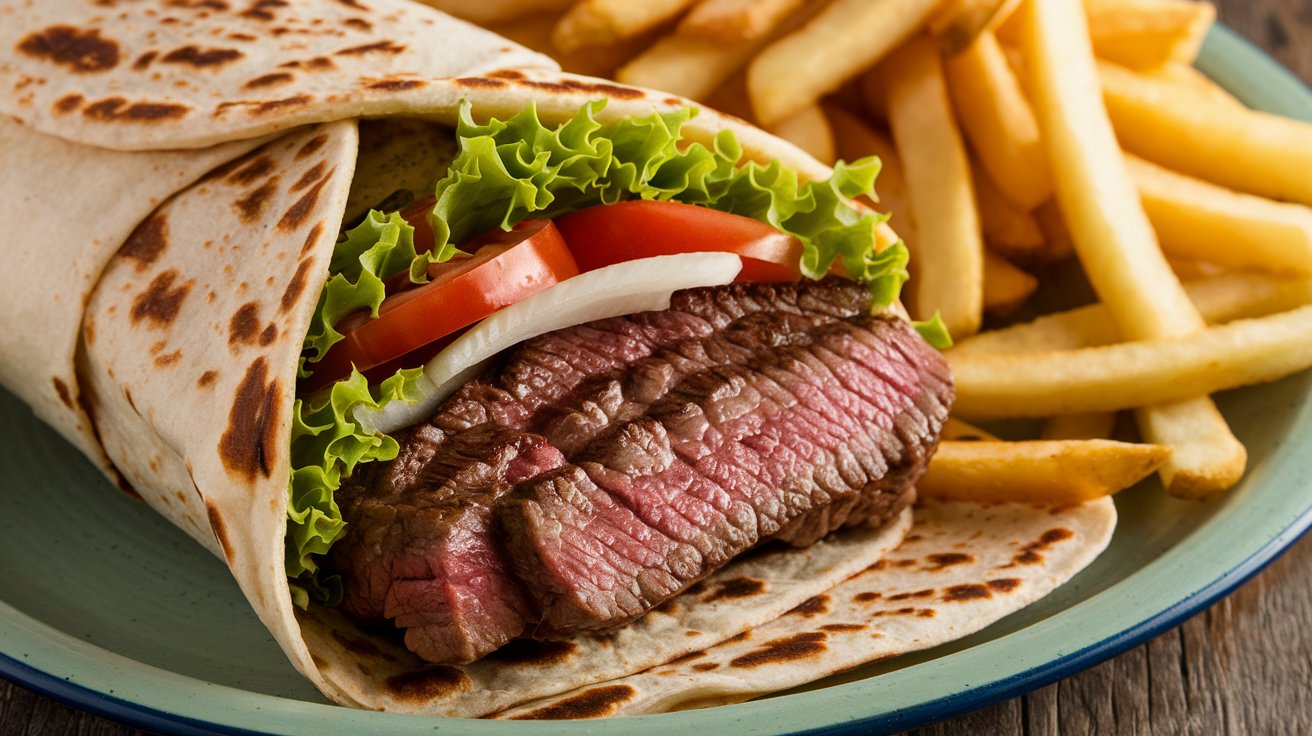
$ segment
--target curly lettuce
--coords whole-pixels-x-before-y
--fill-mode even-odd
[[[365,310],[377,317],[388,279],[407,271],[412,282],[425,282],[428,263],[446,261],[458,253],[457,244],[494,228],[509,229],[524,219],[556,217],[585,207],[635,199],[685,202],[758,219],[797,238],[804,248],[799,268],[806,277],[821,279],[838,262],[847,275],[867,286],[877,306],[893,303],[906,279],[907,251],[901,243],[879,249],[876,234],[885,217],[854,206],[852,199],[871,195],[881,165],[874,157],[836,166],[828,180],[802,183],[797,173],[779,163],[742,162],[742,148],[731,131],[721,131],[709,146],[681,141],[681,127],[697,112],[690,108],[603,124],[597,117],[605,102],[585,104],[574,117],[553,128],[542,124],[532,104],[511,119],[476,123],[467,102],[460,107],[456,133],[460,151],[437,186],[435,204],[428,218],[437,242],[431,251],[416,253],[413,228],[397,213],[373,212],[340,239],[301,356],[303,378],[342,336],[335,327],[344,316]],[[333,495],[362,463],[393,459],[399,450],[396,440],[354,420],[356,407],[379,408],[391,401],[417,401],[415,386],[422,369],[403,370],[374,387],[358,372],[295,405],[286,564],[296,603],[304,608],[311,599],[333,604],[341,598],[340,580],[321,569],[317,561],[343,533],[345,525]],[[917,325],[936,344],[947,338],[940,321]]]

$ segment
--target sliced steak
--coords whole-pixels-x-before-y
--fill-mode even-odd
[[[332,559],[346,580],[346,610],[361,619],[395,619],[410,647],[432,662],[468,662],[527,630],[544,632],[610,628],[633,619],[757,544],[773,539],[806,546],[843,525],[883,523],[906,506],[934,448],[953,395],[946,362],[903,322],[868,315],[865,290],[849,282],[828,280],[794,285],[737,285],[679,292],[668,310],[593,322],[534,338],[510,351],[500,368],[460,389],[429,422],[402,433],[398,459],[363,471],[342,494],[343,515],[353,529],[333,548]]]

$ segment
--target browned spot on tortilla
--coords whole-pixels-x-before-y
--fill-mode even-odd
[[[243,86],[244,89],[256,89],[268,87],[286,83],[294,80],[294,75],[284,72],[276,72],[263,75],[247,81]]]
[[[516,665],[544,665],[562,662],[570,658],[577,649],[576,645],[567,641],[541,641],[530,639],[515,639],[488,656],[489,659]]]
[[[54,108],[56,112],[63,114],[71,113],[81,105],[85,98],[80,94],[73,93],[63,96],[54,103]]]
[[[301,261],[291,279],[287,285],[280,300],[280,311],[284,313],[290,310],[296,303],[305,288],[310,266],[310,261]]]
[[[906,568],[915,566],[917,563],[917,559],[901,559],[897,560],[890,560],[889,563],[896,568]]]
[[[508,86],[507,82],[500,79],[496,79],[483,77],[462,77],[453,80],[456,85],[471,88],[478,88],[491,89],[502,88]]]
[[[327,134],[319,134],[308,141],[299,149],[295,156],[297,160],[301,160],[313,154],[323,147],[326,143],[328,138]]]
[[[885,560],[882,559],[877,561],[868,567],[863,571],[863,574],[869,572],[877,572],[885,570],[887,565]]]
[[[367,84],[368,89],[391,91],[400,91],[422,87],[427,84],[425,81],[417,79],[384,79]]]
[[[209,524],[223,552],[226,559],[231,560],[233,556],[233,552],[231,548],[226,529],[225,523],[217,507],[212,503],[207,502],[206,507]]]
[[[692,666],[692,669],[699,672],[703,672],[712,671],[720,667],[720,664],[715,662],[707,662],[703,663],[699,663]]]
[[[83,329],[84,339],[88,345],[94,344],[96,337],[96,333],[94,317],[88,314]]]
[[[654,607],[651,611],[665,615],[675,615],[680,609],[680,605],[675,598],[671,598]]]
[[[277,326],[273,323],[269,323],[260,334],[259,339],[260,346],[269,346],[276,340],[278,333]]]
[[[180,117],[184,116],[190,108],[183,104],[156,102],[136,102],[129,105],[123,97],[108,97],[89,104],[83,110],[84,117],[98,121],[114,121],[143,122]]]
[[[512,69],[504,69],[493,71],[487,74],[489,78],[513,80],[521,80],[525,78],[524,73],[518,70]]]
[[[819,627],[823,630],[833,632],[850,632],[861,631],[867,628],[865,624],[839,623],[826,624]]]
[[[376,657],[382,654],[381,650],[378,646],[368,639],[364,637],[360,637],[350,636],[338,630],[332,630],[332,637],[348,651],[358,655]]]
[[[808,658],[823,653],[827,648],[825,642],[828,637],[824,632],[802,632],[786,637],[777,638],[766,642],[753,651],[735,658],[729,662],[732,667],[751,668],[769,664],[774,664]]]
[[[459,669],[447,666],[436,666],[423,670],[404,673],[388,678],[384,684],[391,695],[399,700],[418,702],[426,702],[452,693],[468,691],[471,686],[469,678]]]
[[[267,21],[275,20],[274,9],[289,6],[288,0],[255,0],[257,1],[239,14],[243,17]]]
[[[940,553],[928,555],[926,569],[933,571],[941,570],[954,565],[973,563],[975,559],[972,555],[961,553]]]
[[[155,365],[159,367],[167,367],[172,365],[182,358],[180,350],[176,350],[171,353],[157,356],[154,361]]]
[[[946,589],[941,600],[948,602],[957,602],[971,600],[992,598],[992,594],[986,585],[972,583],[952,586]]]
[[[367,31],[372,29],[372,24],[365,19],[352,17],[344,20],[343,25],[354,28],[358,30]]]
[[[133,63],[133,69],[140,71],[146,70],[150,65],[158,57],[158,50],[150,50],[140,55]]]
[[[168,270],[158,275],[145,290],[135,298],[130,314],[133,324],[149,319],[156,326],[168,326],[176,317],[182,303],[189,292],[194,282],[190,280],[174,286],[180,274],[175,270]]]
[[[317,656],[318,655],[311,654],[311,659],[316,668],[322,671],[329,667],[329,663],[325,660]]]
[[[701,632],[697,630],[688,630],[684,632],[685,637],[696,637],[701,635]]]
[[[931,597],[935,594],[935,589],[926,589],[913,592],[906,592],[888,596],[886,600],[893,601],[898,601],[916,598],[922,598]]]
[[[327,180],[322,178],[312,187],[286,211],[277,224],[279,230],[294,230],[302,224],[312,210]]]
[[[533,88],[550,92],[563,93],[575,92],[594,93],[618,99],[639,99],[644,97],[644,93],[638,89],[611,84],[595,82],[587,82],[579,80],[542,81],[532,80],[523,80],[520,84]]]
[[[1004,593],[1013,591],[1019,587],[1022,583],[1021,579],[1013,578],[1001,578],[987,581],[988,587],[995,591]]]
[[[883,595],[878,592],[863,592],[854,596],[853,598],[854,602],[867,603],[880,599]]]
[[[271,172],[274,167],[273,160],[267,155],[261,155],[243,164],[226,179],[228,183],[236,185],[247,185]]]
[[[706,590],[706,585],[704,581],[698,581],[687,588],[684,592],[690,595],[696,596],[699,595]]]
[[[280,443],[277,434],[281,398],[280,383],[277,379],[269,381],[269,369],[267,359],[262,356],[251,363],[235,393],[227,427],[220,439],[218,450],[225,467],[232,473],[240,475],[252,482],[258,474],[269,478],[272,471],[271,459],[278,454]]]
[[[272,177],[258,188],[250,192],[232,203],[232,207],[243,223],[249,223],[259,218],[265,205],[276,193],[277,177]]]
[[[167,247],[169,233],[166,215],[157,213],[140,223],[129,236],[119,251],[122,256],[136,261],[135,268],[138,273],[143,271],[158,258]]]
[[[299,191],[309,186],[323,177],[326,170],[326,162],[319,162],[305,172],[292,186],[290,191],[295,192]]]
[[[666,105],[677,106],[686,104],[686,102],[676,97],[666,97],[663,101]]]
[[[745,641],[750,639],[752,635],[752,629],[748,629],[736,635],[725,640],[723,643],[735,643]]]
[[[241,306],[230,318],[228,345],[233,346],[239,344],[254,344],[259,326],[259,305],[252,301]]]
[[[924,537],[919,534],[913,534],[904,538],[903,542],[906,543],[920,541]]]
[[[290,97],[254,103],[252,110],[254,114],[259,115],[270,113],[284,108],[304,105],[309,103],[313,99],[309,94],[300,94]]]
[[[167,63],[187,65],[197,68],[204,68],[217,67],[236,60],[245,56],[242,52],[236,49],[224,48],[215,48],[203,49],[194,45],[186,45],[169,52],[161,58],[161,62]]]
[[[927,618],[932,618],[937,615],[937,611],[933,609],[920,609],[914,614],[918,617]]]
[[[56,393],[61,402],[70,409],[75,409],[75,403],[71,392],[67,384],[60,377],[52,377],[52,382]]]
[[[914,615],[916,613],[917,609],[913,607],[902,607],[904,608],[882,610],[878,611],[873,614],[874,616],[885,617],[910,615]]]
[[[213,386],[218,376],[217,372],[212,370],[207,370],[201,375],[197,381],[197,387],[206,388]]]
[[[831,598],[827,595],[822,594],[809,598],[794,608],[787,612],[787,615],[798,615],[808,618],[828,612],[829,609],[828,604]]]
[[[685,663],[705,657],[708,653],[704,650],[696,650],[668,661],[667,664],[673,665]]]
[[[375,53],[396,54],[404,51],[406,47],[402,44],[398,44],[389,40],[349,47],[336,51],[334,55],[343,56],[358,56]]]
[[[766,586],[763,581],[747,577],[738,577],[717,583],[716,588],[710,595],[703,598],[703,602],[750,597],[764,592]]]
[[[1042,552],[1057,543],[1073,537],[1074,533],[1070,530],[1065,528],[1054,528],[1044,531],[1037,540],[1028,544],[1014,556],[1009,567],[1017,565],[1030,565],[1043,563],[1044,559]]]
[[[340,4],[355,9],[364,11],[368,11],[369,8],[356,0],[336,0]]]
[[[47,59],[58,65],[65,66],[78,73],[93,73],[108,70],[117,65],[120,57],[118,44],[111,39],[101,37],[98,29],[83,30],[67,25],[56,25],[28,35],[18,44],[18,50],[30,56]]]
[[[614,714],[622,704],[632,699],[637,692],[631,685],[609,685],[595,687],[530,712],[514,717],[515,720],[555,720],[599,718]]]

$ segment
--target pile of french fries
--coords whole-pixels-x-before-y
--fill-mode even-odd
[[[1169,493],[1182,498],[1212,499],[1240,482],[1248,458],[1209,394],[1285,376],[1312,365],[1312,125],[1253,111],[1192,67],[1216,12],[1210,4],[1187,0],[424,0],[557,58],[565,69],[682,95],[754,122],[828,162],[877,154],[882,160],[878,205],[910,249],[912,278],[904,298],[913,318],[940,314],[957,342],[948,353],[958,384],[954,418],[920,491],[941,498],[1071,503],[1115,493],[1157,472]],[[1076,257],[1099,303],[988,331],[1029,302],[1055,265]],[[964,422],[1020,417],[1044,418],[1041,439],[1005,442]],[[1136,441],[1112,441],[1120,411],[1133,411]]]

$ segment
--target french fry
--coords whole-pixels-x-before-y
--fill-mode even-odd
[[[766,37],[781,21],[803,4],[807,0],[703,0],[692,8],[680,23],[677,33],[682,36],[718,44],[737,44]]]
[[[1246,107],[1242,102],[1227,90],[1212,80],[1192,65],[1179,62],[1171,62],[1150,73],[1154,78],[1170,83],[1186,87],[1200,94],[1206,95],[1215,102],[1230,104],[1240,108]]]
[[[1139,191],[1142,203],[1166,254],[1237,268],[1252,268],[1312,276],[1312,209],[1303,205],[1276,202],[1251,195],[1238,193],[1206,182],[1175,173],[1133,156],[1127,156],[1130,173]]]
[[[972,166],[971,170],[983,237],[988,246],[1009,259],[1025,262],[1036,261],[1045,245],[1044,234],[1033,216],[1028,212],[1018,210],[1006,200],[980,166]]]
[[[949,105],[939,56],[928,36],[919,36],[898,49],[883,66],[889,105],[889,120],[897,150],[903,163],[917,240],[909,243],[913,271],[919,271],[910,311],[919,318],[926,318],[939,311],[952,336],[965,337],[979,330],[983,307],[983,250],[968,161]]]
[[[1099,72],[1106,105],[1120,142],[1127,151],[1181,173],[1233,189],[1274,199],[1312,204],[1312,124],[1216,102],[1211,96],[1110,64],[1100,64]]]
[[[1067,414],[1052,417],[1045,422],[1042,434],[1043,440],[1082,440],[1109,439],[1115,426],[1116,414],[1109,412],[1099,413]]]
[[[1001,441],[998,437],[982,429],[954,417],[950,416],[945,422],[941,434],[941,439],[947,441]]]
[[[889,224],[907,243],[917,241],[914,221],[911,217],[904,167],[892,141],[880,131],[876,130],[845,109],[831,104],[825,104],[823,108],[830,121],[835,139],[837,157],[843,160],[854,161],[873,154],[881,159],[881,168],[877,180],[878,210],[890,215]]]
[[[966,137],[980,162],[998,188],[1017,209],[1029,211],[1051,197],[1053,188],[1049,167],[1033,111],[995,36],[987,31],[960,53],[943,60],[953,105]]]
[[[508,22],[522,19],[528,16],[562,12],[574,4],[577,0],[422,0],[423,2],[451,15],[482,25]]]
[[[789,117],[769,127],[769,132],[793,143],[820,161],[832,165],[835,160],[835,147],[834,134],[824,113],[817,104],[802,109]]]
[[[1216,18],[1216,8],[1209,3],[1190,0],[1086,0],[1086,10],[1094,51],[1098,57],[1135,69],[1155,69],[1169,63],[1191,64],[1196,59],[1204,37]]]
[[[619,66],[641,51],[650,40],[646,35],[568,52],[559,51],[553,44],[551,35],[560,15],[535,15],[506,22],[486,24],[489,29],[509,39],[554,58],[565,71],[593,76],[606,77],[611,76]]]
[[[1228,272],[1228,269],[1218,265],[1202,261],[1179,257],[1167,257],[1172,270],[1182,282],[1211,278]]]
[[[964,418],[980,420],[1017,417],[1039,417],[1073,413],[1114,411],[1160,403],[1188,402],[1191,397],[1279,379],[1312,366],[1312,306],[1306,306],[1262,318],[1239,320],[1179,337],[1153,339],[1072,350],[1024,354],[996,354],[950,351],[947,355],[955,377],[957,396],[953,411]],[[1207,430],[1206,423],[1189,428],[1195,431]]]
[[[1007,442],[941,442],[924,476],[916,485],[919,497],[946,500],[986,502],[1023,502],[1045,504],[1074,504],[1101,498],[1133,486],[1159,468],[1171,454],[1171,449],[1162,445],[1125,443],[1099,439],[1085,440]]]
[[[941,52],[948,56],[959,53],[972,44],[981,34],[991,31],[1007,19],[1019,4],[1020,0],[946,0],[930,18],[928,22],[929,31],[935,38]]]
[[[1099,81],[1085,19],[1078,0],[1033,0],[1022,7],[1025,18],[1024,50],[1029,61],[1036,112],[1057,183],[1058,200],[1087,276],[1111,314],[1120,333],[1132,339],[1166,338],[1194,333],[1205,324],[1167,264],[1128,174],[1104,104],[1098,93]],[[1152,406],[1138,413],[1141,432],[1149,442],[1172,441],[1173,457],[1162,467],[1162,481],[1170,492],[1193,496],[1223,492],[1240,480],[1247,456],[1204,390],[1193,394],[1175,394],[1163,404],[1151,397],[1137,406]],[[1201,448],[1183,448],[1181,443],[1207,443]],[[1184,427],[1206,431],[1186,433]]]
[[[1055,199],[1046,202],[1035,209],[1031,214],[1043,235],[1045,241],[1041,261],[1048,263],[1060,262],[1074,254],[1074,246],[1072,238],[1058,204]]]
[[[1033,293],[1037,288],[1038,282],[1034,276],[1014,266],[1004,259],[986,249],[984,253],[983,280],[983,302],[985,313],[995,317],[1005,317],[1020,307]]]
[[[814,18],[799,30],[771,44],[751,62],[748,71],[748,87],[758,119],[764,126],[776,123],[834,90],[845,80],[876,63],[921,27],[940,0],[834,0]]]
[[[996,354],[1021,354],[1068,350],[1112,344],[1121,339],[1106,307],[1096,304],[1037,318],[1033,321],[983,333],[957,341],[950,350],[951,354],[991,353]],[[1202,316],[1211,324],[1221,324],[1240,319],[1250,319],[1292,310],[1312,303],[1312,279],[1298,279],[1258,274],[1232,273],[1186,284],[1186,291]]]
[[[558,49],[568,52],[587,46],[602,45],[637,36],[672,19],[688,7],[695,0],[645,0],[639,3],[628,0],[582,0],[562,16],[553,33],[553,42]]]

